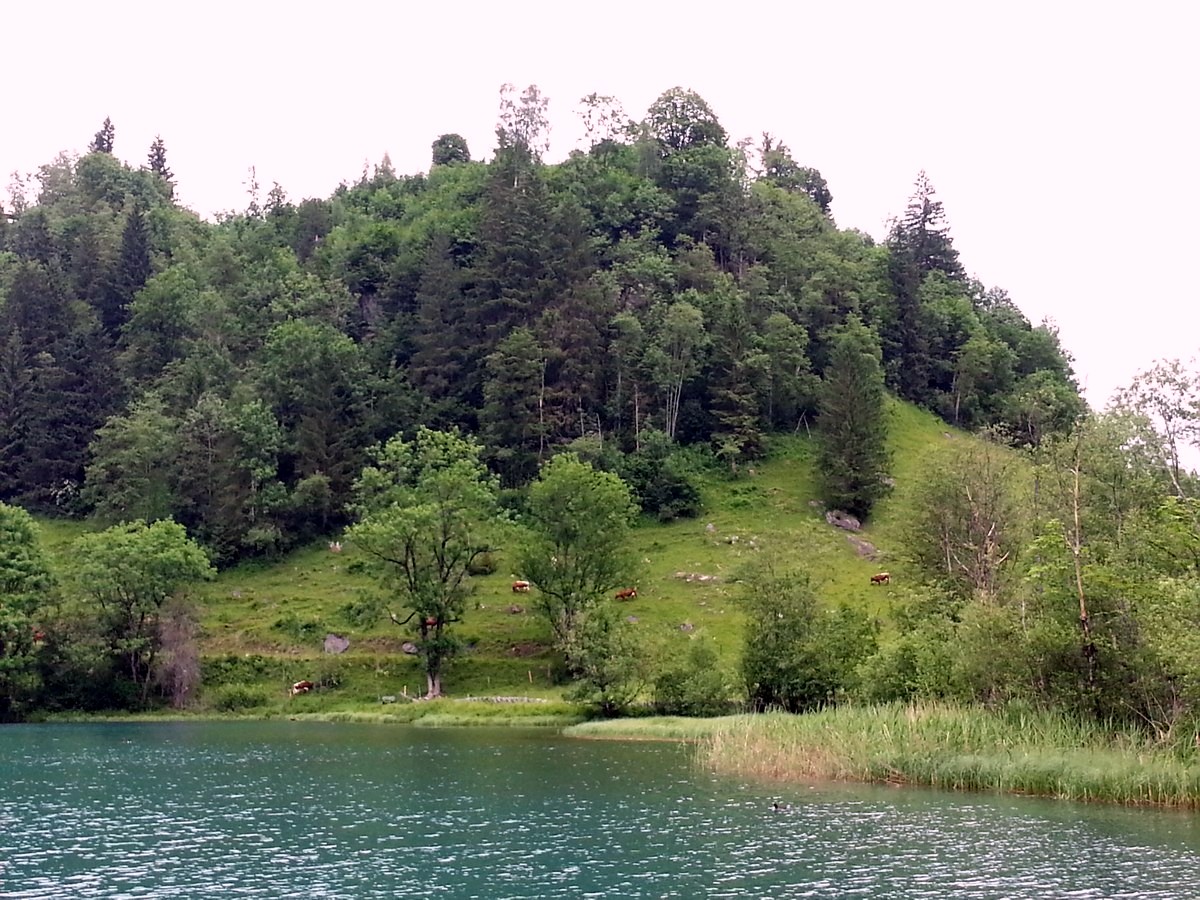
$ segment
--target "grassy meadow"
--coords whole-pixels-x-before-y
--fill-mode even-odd
[[[620,606],[661,648],[689,638],[712,640],[729,672],[735,672],[743,637],[743,620],[736,601],[739,573],[762,554],[773,554],[782,565],[807,568],[827,602],[852,604],[877,614],[884,610],[895,587],[870,586],[869,575],[885,567],[903,584],[900,546],[907,494],[917,465],[930,446],[946,442],[947,425],[907,404],[892,403],[896,488],[861,537],[875,546],[874,560],[861,554],[842,532],[825,523],[814,479],[811,442],[805,435],[774,438],[770,458],[731,477],[712,471],[701,477],[706,510],[700,518],[669,523],[644,522],[634,531],[641,567],[629,576],[639,595]],[[252,562],[221,572],[215,581],[194,589],[200,614],[204,678],[198,712],[254,715],[299,714],[410,716],[380,699],[396,696],[398,706],[424,690],[418,659],[401,652],[408,635],[388,620],[365,621],[359,609],[379,588],[361,571],[353,545],[335,554],[324,540],[271,563]],[[548,627],[533,610],[533,595],[513,595],[510,582],[521,576],[502,555],[495,573],[473,579],[474,593],[458,633],[467,647],[446,673],[445,686],[451,697],[508,696],[561,703],[567,689],[557,678]],[[51,556],[61,561],[87,525],[79,522],[42,521],[43,538]],[[324,654],[323,639],[333,632],[351,641],[345,654]],[[317,682],[321,690],[292,699],[287,688],[299,679]]]

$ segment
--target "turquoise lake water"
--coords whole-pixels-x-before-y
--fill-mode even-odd
[[[1200,818],[1193,814],[863,786],[762,786],[723,779],[695,770],[688,748],[672,744],[575,741],[546,731],[486,729],[438,730],[411,727],[272,722],[42,725],[0,728],[0,898],[310,898],[440,897],[451,898],[653,897],[1070,898],[1200,898]],[[786,811],[771,811],[775,798],[791,805]]]

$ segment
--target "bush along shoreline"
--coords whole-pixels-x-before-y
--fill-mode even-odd
[[[697,766],[715,773],[738,778],[801,782],[833,780],[934,787],[947,790],[1021,794],[1067,800],[1188,809],[1200,809],[1200,755],[1194,747],[1157,745],[1135,731],[1116,731],[1056,714],[1015,707],[999,712],[940,703],[845,706],[799,715],[772,713],[694,720],[683,730],[674,718],[585,723],[565,730],[576,737],[623,739],[669,739],[694,741]]]

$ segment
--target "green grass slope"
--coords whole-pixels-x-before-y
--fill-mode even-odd
[[[657,641],[683,640],[688,635],[712,640],[732,672],[743,644],[743,621],[736,602],[738,573],[762,554],[774,554],[784,567],[799,566],[810,572],[821,596],[829,603],[848,603],[879,614],[904,580],[903,525],[912,502],[913,479],[925,455],[950,440],[968,439],[924,411],[896,401],[890,405],[895,491],[881,504],[859,538],[875,548],[866,554],[844,532],[827,524],[818,497],[811,440],[805,435],[775,438],[769,458],[733,479],[711,478],[703,483],[705,511],[701,518],[664,524],[645,522],[633,532],[642,565],[628,580],[639,591],[636,599],[621,603],[621,610]],[[399,704],[424,690],[418,659],[402,653],[407,634],[389,621],[363,622],[356,609],[377,587],[359,568],[353,546],[335,554],[325,543],[304,548],[273,564],[248,564],[222,572],[216,580],[197,589],[205,676],[201,704],[212,711],[351,714],[369,707],[382,713],[380,697],[397,696]],[[533,609],[534,595],[513,595],[510,582],[522,575],[503,557],[495,574],[474,579],[475,592],[458,632],[468,647],[446,673],[445,688],[455,697],[503,695],[559,704],[565,688],[556,682],[548,629]],[[82,528],[78,523],[43,522],[43,535],[51,555],[60,559]],[[287,686],[303,678],[328,686],[315,694],[288,699]],[[341,635],[351,642],[344,654],[326,654],[322,647],[327,634]],[[869,576],[882,569],[893,573],[892,586],[872,586]]]

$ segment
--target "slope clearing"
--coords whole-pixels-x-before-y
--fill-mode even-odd
[[[701,518],[664,524],[645,522],[633,532],[641,555],[641,571],[629,574],[639,596],[621,604],[622,612],[660,642],[693,638],[713,640],[731,673],[735,668],[744,634],[737,599],[739,573],[762,554],[774,554],[784,566],[806,568],[826,602],[851,604],[878,615],[904,581],[903,534],[918,465],[931,450],[958,436],[933,415],[899,402],[892,404],[893,496],[883,502],[855,545],[848,533],[828,525],[818,498],[809,437],[776,437],[769,459],[733,478],[711,475],[702,484],[706,511]],[[228,570],[195,591],[201,619],[204,678],[201,707],[218,712],[409,715],[381,707],[381,697],[414,697],[424,686],[417,658],[404,654],[405,632],[387,620],[367,621],[360,611],[377,587],[361,570],[353,546],[336,553],[323,543],[300,550],[273,564],[251,563]],[[454,697],[489,695],[560,702],[566,688],[557,681],[548,630],[534,610],[534,596],[513,594],[510,583],[521,576],[502,555],[496,573],[475,579],[475,592],[459,631],[468,648],[447,673],[446,686]],[[60,560],[83,527],[78,523],[42,522],[47,548]],[[299,679],[319,683],[321,690],[290,699],[286,688]],[[337,655],[324,652],[325,638],[332,633],[348,639],[349,649]],[[884,568],[893,574],[892,586],[872,586],[869,576]],[[531,702],[528,715],[551,708]]]

